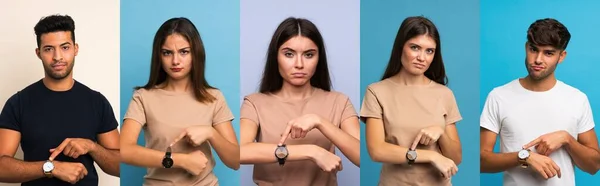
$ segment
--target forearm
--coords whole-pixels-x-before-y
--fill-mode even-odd
[[[459,165],[462,161],[462,151],[460,142],[452,139],[448,136],[446,135],[442,135],[438,141],[438,145],[440,146],[441,154],[450,159],[453,160],[456,165]]]
[[[319,126],[318,124],[318,129],[346,156],[351,162],[357,166],[360,166],[360,141],[356,138],[345,132],[328,121],[323,121]]]
[[[408,148],[392,144],[386,142],[382,142],[378,144],[368,145],[368,151],[370,156],[373,161],[377,162],[395,164],[405,164],[409,162],[405,155],[408,151]],[[434,151],[417,149],[417,157],[414,163],[430,163],[435,156],[440,154]]]
[[[42,167],[44,163],[43,161],[35,162],[27,162],[20,160],[7,156],[0,156],[0,182],[15,183],[20,183],[29,181],[45,177]]]
[[[213,128],[212,136],[209,140],[209,142],[225,165],[230,168],[236,170],[238,170],[240,166],[240,151],[239,146],[235,143],[233,143],[224,138],[218,131]]]
[[[240,146],[241,155],[240,158],[240,163],[245,164],[260,164],[273,163],[278,162],[275,156],[275,150],[278,146],[276,144],[258,143],[247,143]],[[315,145],[287,145],[288,155],[285,161],[290,161],[307,160],[311,159],[317,148],[322,148]]]
[[[576,139],[569,135],[570,137],[565,147],[565,148],[577,166],[584,171],[593,175],[600,169],[600,152],[597,150],[586,146],[579,143]]]
[[[164,157],[165,152],[155,150],[147,148],[137,145],[128,145],[126,146],[122,146],[121,151],[121,158],[124,163],[136,166],[150,168],[163,168],[162,161]],[[171,158],[172,158],[174,163],[173,168],[183,168],[184,161],[184,154],[177,153],[173,153]]]
[[[517,154],[519,152],[503,153],[496,153],[489,151],[480,151],[480,168],[481,172],[490,173],[495,173],[505,171],[512,168],[520,165]]]
[[[103,171],[113,176],[120,177],[120,170],[119,166],[120,162],[120,153],[119,149],[107,149],[102,146],[98,144],[96,144],[94,150],[89,153],[92,157],[94,160]]]

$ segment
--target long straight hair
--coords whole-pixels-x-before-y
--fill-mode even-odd
[[[264,93],[272,93],[278,91],[282,88],[284,80],[279,71],[278,57],[278,51],[282,44],[294,37],[300,35],[308,38],[316,44],[318,49],[319,57],[315,71],[310,80],[310,85],[327,91],[331,91],[331,82],[328,68],[324,42],[322,36],[316,26],[311,21],[304,19],[291,17],[284,20],[278,27],[273,35],[267,51],[267,58],[260,85],[260,89],[259,92]]]
[[[216,98],[209,93],[208,89],[215,87],[210,86],[205,78],[205,64],[206,58],[204,46],[199,33],[194,24],[187,18],[179,17],[181,18],[172,18],[163,23],[156,33],[154,38],[151,59],[151,67],[149,80],[146,85],[134,88],[137,89],[143,88],[149,90],[166,81],[168,75],[162,66],[161,51],[162,46],[165,42],[167,37],[173,34],[178,34],[185,38],[190,44],[192,59],[192,69],[190,72],[192,88],[197,101],[204,103],[214,101]]]
[[[381,80],[389,78],[399,73],[402,68],[402,64],[401,59],[404,46],[407,41],[415,37],[423,35],[427,35],[435,40],[436,44],[436,48],[433,60],[429,67],[425,72],[424,75],[433,81],[443,85],[447,85],[448,79],[446,75],[441,52],[441,43],[439,33],[435,25],[427,18],[420,16],[406,18],[402,23],[397,33],[393,47],[390,59],[384,74]]]

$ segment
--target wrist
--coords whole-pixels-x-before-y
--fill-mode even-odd
[[[187,164],[188,156],[187,154],[177,153],[173,153],[171,157],[173,160],[173,168],[180,168],[185,169],[185,165]]]
[[[433,162],[440,154],[437,153],[432,151],[424,150],[417,150],[417,152],[418,156],[416,160],[418,161],[419,159],[423,162]]]
[[[303,155],[302,155],[313,161],[314,161],[319,157],[321,153],[325,150],[315,145],[301,145],[299,149],[300,151],[301,152],[305,154]]]
[[[563,143],[564,146],[569,147],[570,147],[572,143],[576,141],[574,137],[569,134],[568,132],[564,131],[562,132],[564,132],[565,140]]]
[[[323,118],[317,115],[315,115],[316,118],[315,121],[316,119],[315,124],[315,128],[318,128],[316,129],[321,130],[323,122]]]

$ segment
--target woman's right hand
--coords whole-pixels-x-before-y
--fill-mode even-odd
[[[208,160],[203,152],[199,150],[197,150],[188,154],[184,154],[184,159],[185,159],[182,165],[182,168],[186,170],[189,173],[196,176],[203,172],[204,170],[207,166]]]
[[[324,171],[327,172],[341,171],[343,168],[342,169],[341,159],[340,157],[320,147],[316,146],[315,150],[316,152],[311,154],[313,154],[312,160]]]
[[[431,158],[431,164],[435,166],[442,174],[443,178],[449,178],[453,176],[458,172],[458,168],[454,162],[454,161],[438,153],[434,153],[436,154]]]

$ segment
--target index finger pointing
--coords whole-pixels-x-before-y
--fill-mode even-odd
[[[415,139],[412,145],[411,146],[411,150],[415,150],[418,144],[421,139],[422,135],[422,133],[419,133],[417,137]]]
[[[279,145],[280,145],[284,144],[292,128],[291,122],[290,124],[289,122],[286,128],[282,134],[282,136],[278,144]]]
[[[185,130],[176,138],[175,138],[173,142],[169,145],[171,147],[172,146],[180,140],[184,138],[187,134],[187,130]]]
[[[527,149],[538,144],[541,140],[540,138],[537,138],[527,144],[523,146],[523,149]]]
[[[62,152],[68,143],[69,143],[70,139],[66,138],[68,139],[66,139],[56,148],[54,150],[50,156],[49,159],[51,161],[53,161],[56,157],[57,156],[61,153],[62,153]]]

